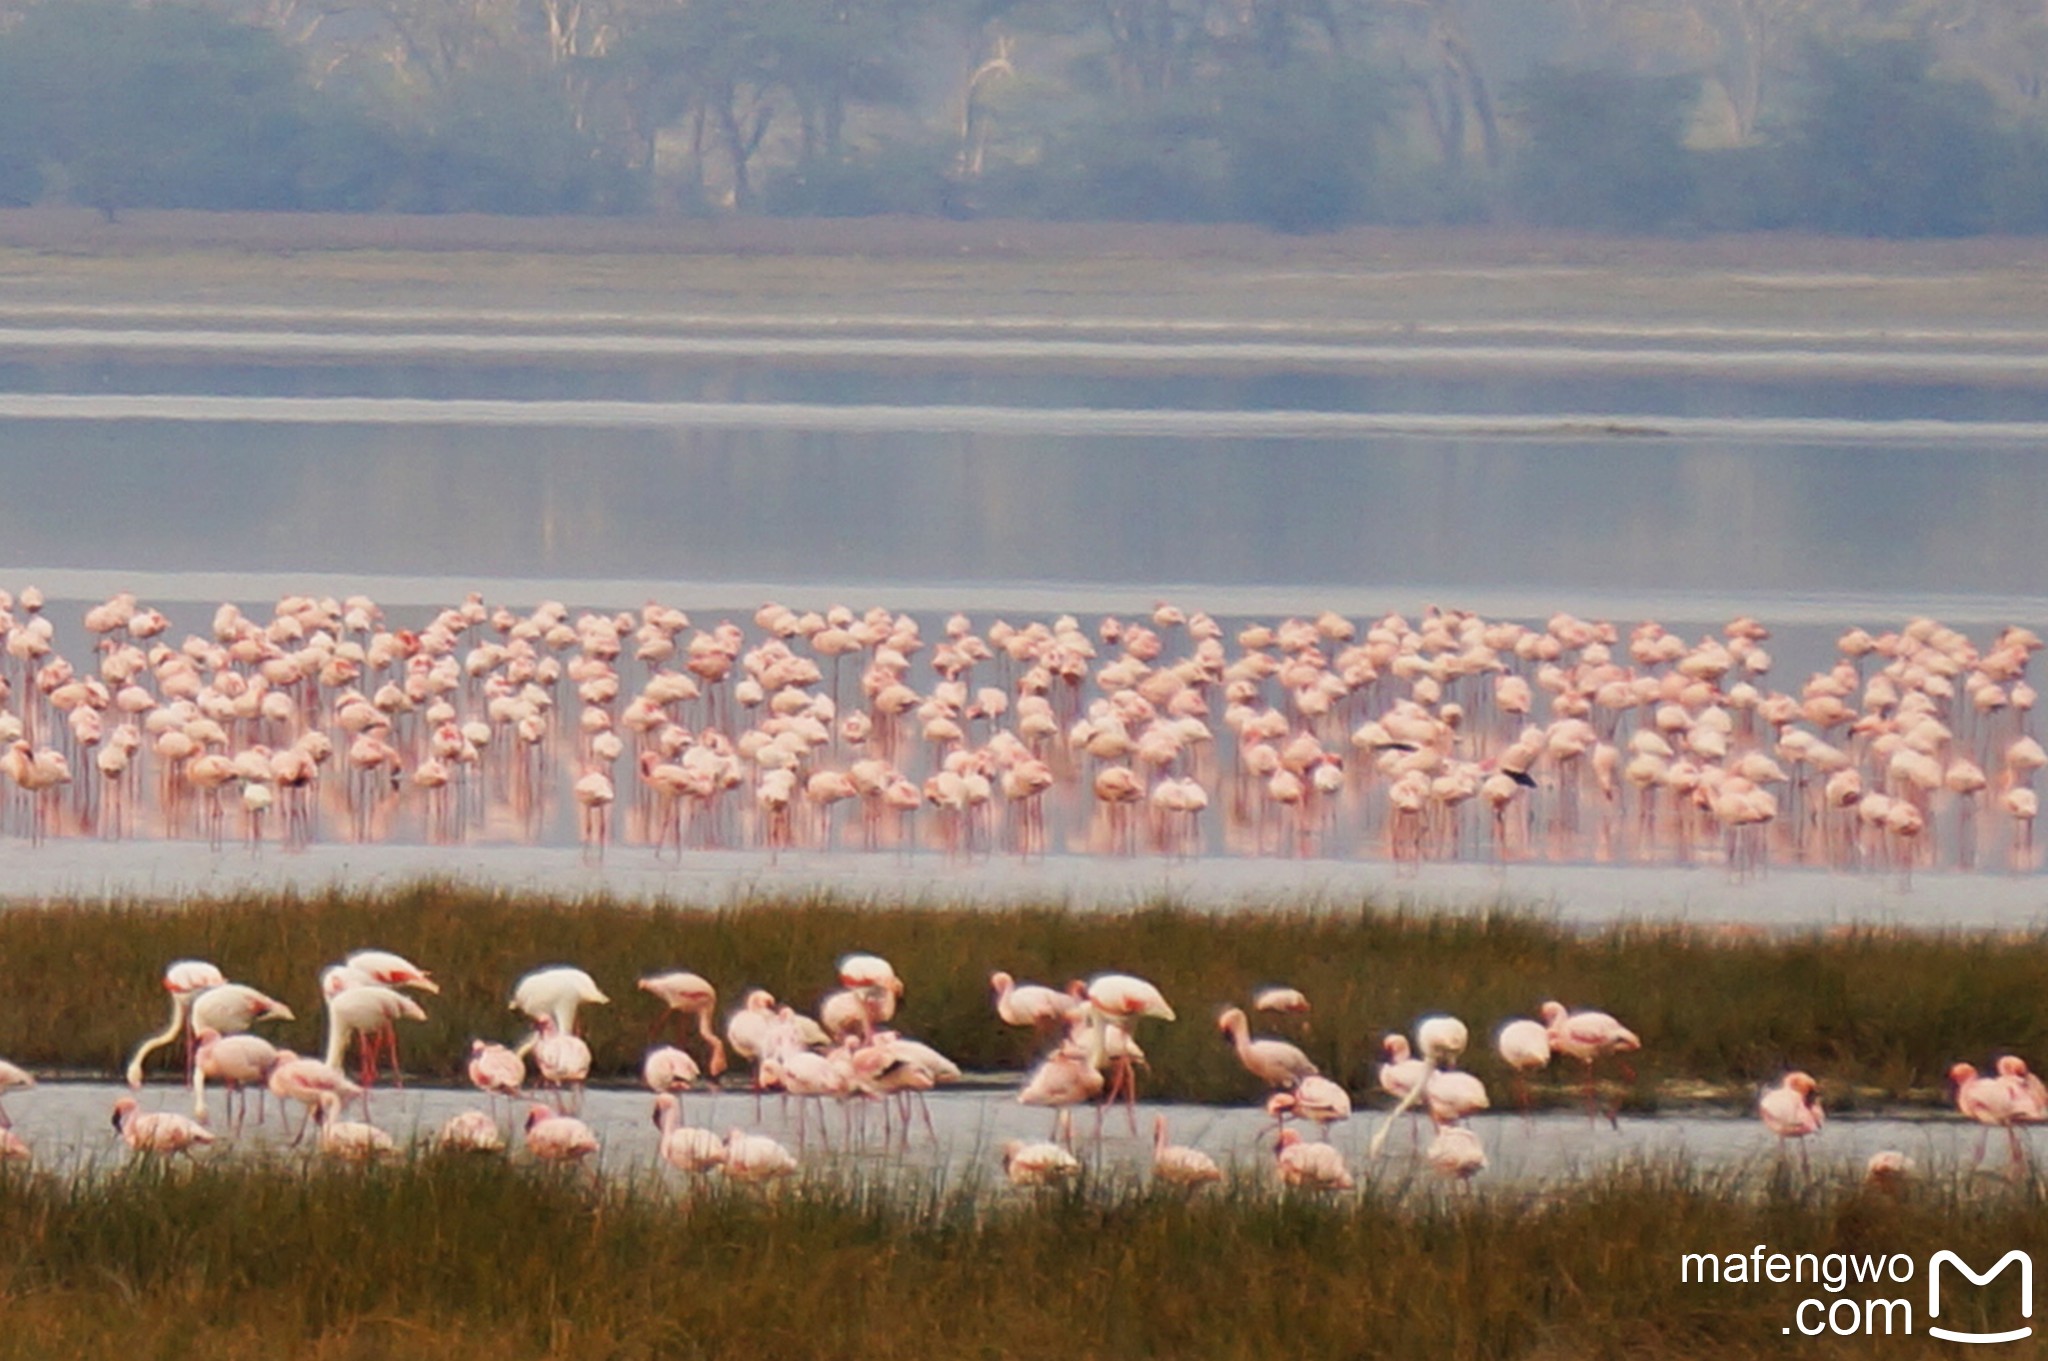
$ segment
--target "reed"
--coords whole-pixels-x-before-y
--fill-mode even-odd
[[[318,968],[364,945],[397,950],[431,970],[444,988],[426,1024],[403,1027],[407,1071],[423,1078],[458,1079],[470,1039],[523,1033],[506,1004],[513,979],[537,965],[573,961],[593,973],[613,1003],[584,1013],[601,1075],[633,1076],[657,1009],[633,982],[652,971],[686,966],[714,980],[731,1007],[746,987],[763,987],[803,1009],[834,985],[833,962],[850,949],[877,951],[893,961],[909,988],[899,1024],[977,1071],[1016,1070],[1030,1062],[1033,1039],[995,1020],[986,978],[996,968],[1055,984],[1104,969],[1128,970],[1157,981],[1181,1013],[1178,1023],[1144,1025],[1151,1095],[1234,1102],[1257,1094],[1212,1023],[1218,1010],[1277,980],[1305,989],[1317,1007],[1305,1030],[1261,1023],[1300,1042],[1333,1077],[1369,1090],[1381,1035],[1434,1011],[1460,1014],[1475,1030],[1470,1066],[1489,1079],[1505,1078],[1485,1039],[1492,1027],[1548,998],[1612,1011],[1643,1036],[1638,1104],[1704,1092],[1747,1103],[1751,1086],[1796,1065],[1819,1075],[1830,1106],[1940,1100],[1947,1067],[2006,1049],[2048,1060],[2048,1014],[2038,1006],[2048,937],[1864,929],[1770,937],[1639,925],[1578,932],[1516,909],[1461,917],[1335,901],[1261,911],[1203,912],[1166,903],[1120,912],[1058,904],[1002,907],[753,894],[716,909],[690,909],[426,883],[384,892],[280,893],[171,902],[21,904],[0,912],[0,1054],[36,1069],[115,1073],[139,1037],[161,1026],[168,1009],[158,979],[170,959],[201,956],[292,1004],[301,1020],[276,1029],[277,1042],[316,1052],[324,1025],[315,982]],[[1560,1062],[1550,1097],[1568,1101],[1576,1074]]]
[[[441,1357],[454,1347],[504,1357],[1122,1356],[1595,1357],[1781,1355],[1797,1300],[1822,1293],[1812,1285],[1714,1287],[1681,1281],[1680,1252],[1906,1252],[1919,1261],[1942,1245],[1984,1262],[2013,1247],[2048,1250],[2041,1187],[1938,1182],[1893,1195],[1864,1190],[1845,1171],[1792,1186],[1663,1163],[1624,1168],[1561,1192],[1463,1192],[1426,1184],[1381,1185],[1329,1202],[1240,1179],[1193,1199],[1123,1182],[1039,1195],[889,1178],[805,1181],[777,1195],[643,1180],[603,1186],[506,1161],[418,1156],[371,1170],[241,1162],[169,1170],[148,1164],[103,1177],[11,1176],[0,1181],[0,1269],[8,1304],[0,1357],[123,1353],[135,1356]],[[1822,1356],[1859,1354],[1856,1340],[1801,1343]],[[2008,1281],[1984,1307],[2014,1306]],[[1925,1296],[1918,1283],[1869,1293]]]

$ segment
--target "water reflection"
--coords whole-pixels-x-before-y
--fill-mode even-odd
[[[1748,445],[1719,441],[1544,442],[1473,439],[1176,439],[732,430],[654,431],[155,423],[0,422],[0,565],[174,571],[291,571],[514,578],[938,583],[1064,582],[1237,585],[1630,588],[1642,594],[1848,593],[1916,598],[1973,593],[2048,596],[2048,559],[2033,550],[2048,519],[2048,465],[2025,445],[1954,451],[1891,445]]]

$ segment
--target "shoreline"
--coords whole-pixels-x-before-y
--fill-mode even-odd
[[[299,853],[216,851],[196,842],[57,842],[0,853],[8,874],[0,904],[127,901],[165,895],[218,899],[251,892],[343,890],[370,895],[431,883],[542,893],[604,895],[622,903],[677,908],[729,907],[761,894],[838,896],[882,907],[999,909],[1052,903],[1086,911],[1122,912],[1160,904],[1219,914],[1351,909],[1365,902],[1425,915],[1474,916],[1505,909],[1569,928],[1591,930],[1630,925],[1699,927],[1737,932],[1797,933],[1861,927],[1916,932],[2033,932],[2048,927],[2048,880],[2038,876],[1921,872],[1908,890],[1891,876],[1853,877],[1818,869],[1782,869],[1738,883],[1717,867],[1510,864],[1505,866],[1430,864],[1409,875],[1384,862],[1223,858],[1179,862],[1059,854],[1026,863],[1008,858],[957,863],[929,854],[690,851],[678,865],[639,848],[591,866],[574,847],[317,844]]]

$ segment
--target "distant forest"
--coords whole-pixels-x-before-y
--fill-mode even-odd
[[[1235,221],[1306,232],[1357,224],[1501,223],[1673,233],[1787,228],[1896,237],[2048,229],[2048,11],[2039,0],[156,0],[0,0],[0,204],[340,211],[982,216],[1080,220]]]

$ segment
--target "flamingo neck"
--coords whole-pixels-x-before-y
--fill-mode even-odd
[[[127,1079],[131,1087],[141,1085],[143,1063],[148,1055],[158,1049],[175,1041],[183,1031],[189,1002],[189,993],[174,991],[171,995],[171,1018],[165,1030],[149,1038],[137,1049],[128,1066]]]

